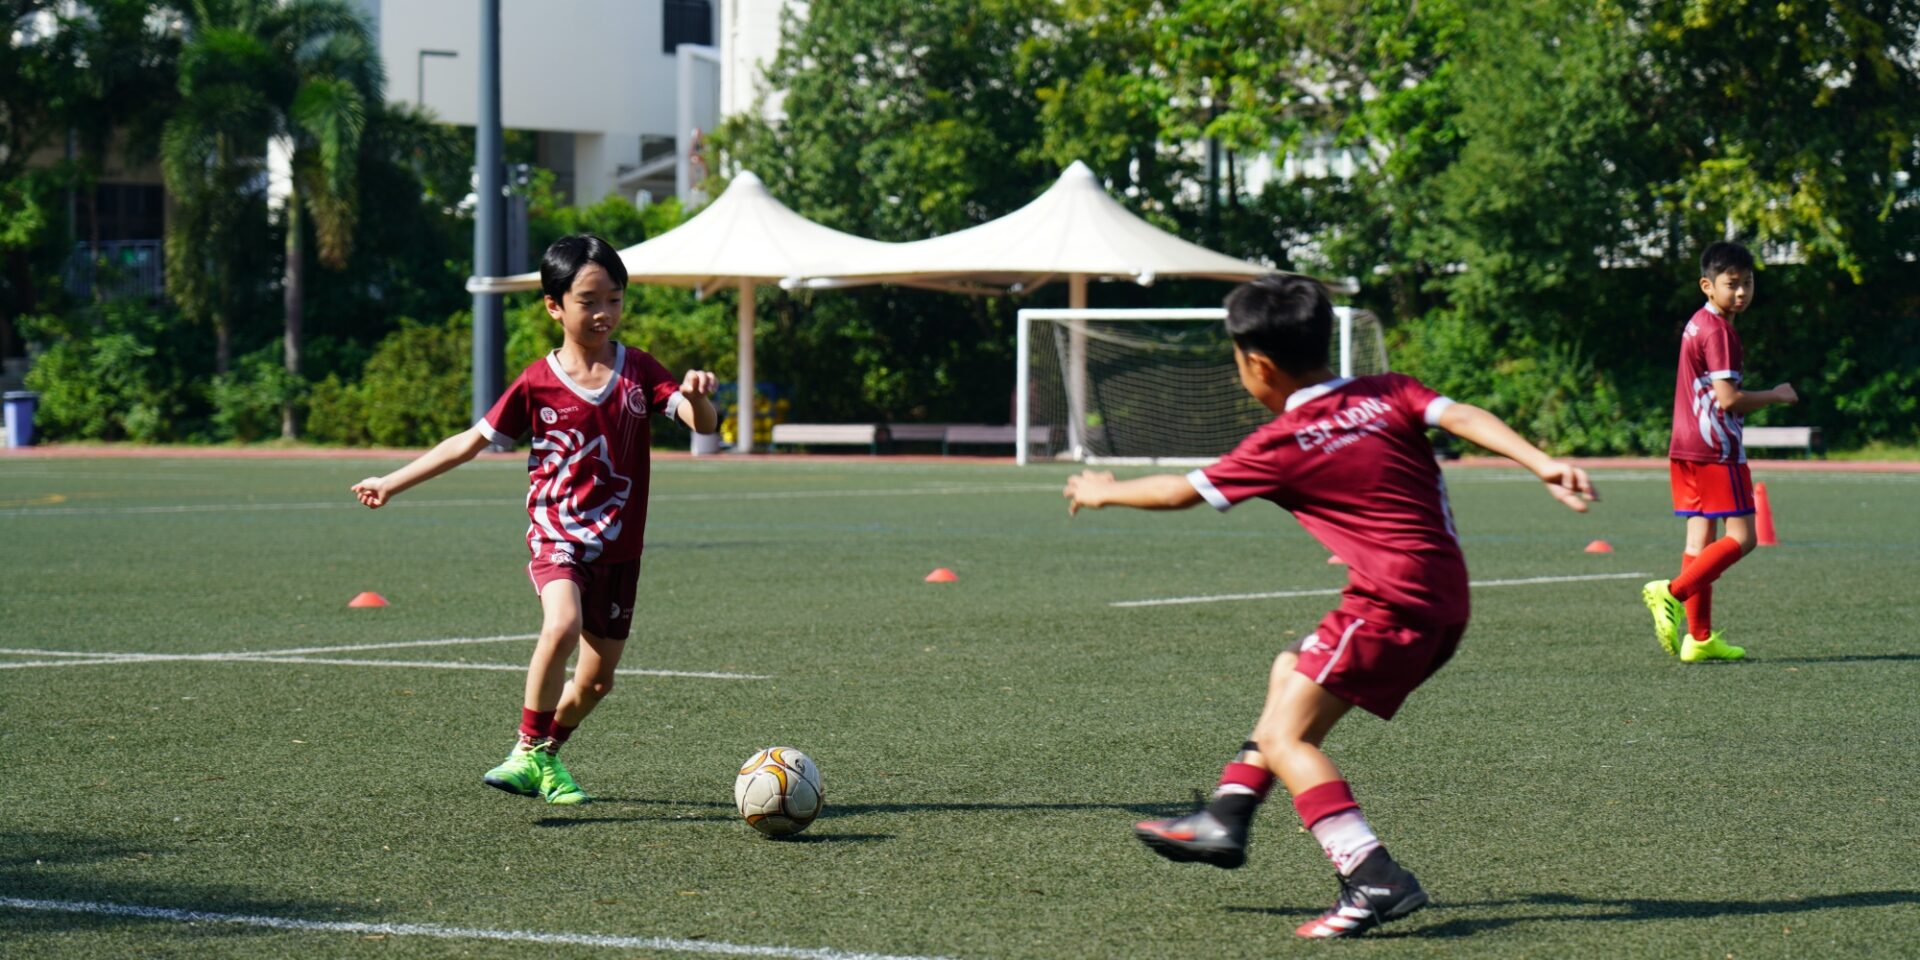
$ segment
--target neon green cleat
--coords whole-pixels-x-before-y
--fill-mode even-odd
[[[539,750],[543,758],[540,762],[542,773],[540,784],[540,793],[550,805],[574,805],[588,803],[591,798],[575,782],[556,754]]]
[[[1685,639],[1680,647],[1679,658],[1682,662],[1694,663],[1712,660],[1740,660],[1747,654],[1744,648],[1725,643],[1719,631],[1713,631],[1706,641],[1699,641],[1690,636]]]
[[[536,796],[541,794],[544,766],[541,759],[547,755],[540,745],[520,743],[516,745],[506,760],[485,774],[482,781],[487,785],[507,792],[525,796]]]
[[[1684,607],[1669,591],[1670,580],[1649,581],[1642,589],[1642,599],[1653,616],[1656,639],[1669,655],[1679,655],[1680,649],[1681,625],[1684,619]]]

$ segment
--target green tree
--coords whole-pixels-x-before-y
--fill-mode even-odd
[[[1040,150],[1039,96],[1018,73],[1021,47],[1057,22],[1052,0],[834,0],[810,4],[806,16],[786,19],[780,51],[767,72],[769,87],[785,91],[782,122],[769,124],[753,114],[731,120],[715,139],[731,166],[760,174],[780,199],[801,214],[838,229],[886,240],[916,240],[984,222],[1024,205],[1054,180],[1060,171]],[[795,388],[793,413],[801,417],[1006,419],[1010,393],[1012,309],[1004,298],[967,298],[887,287],[816,295],[761,293],[760,376]]]
[[[357,167],[370,104],[378,104],[383,82],[381,63],[358,9],[342,0],[189,0],[181,10],[187,38],[182,54],[179,84],[182,104],[163,137],[163,163],[176,204],[167,243],[169,288],[186,312],[206,317],[216,329],[216,368],[225,374],[230,362],[230,313],[237,282],[229,258],[238,222],[251,210],[271,139],[287,146],[290,170],[283,226],[287,250],[282,261],[286,372],[298,377],[303,331],[306,219],[311,218],[320,263],[337,269],[347,263],[357,216]],[[293,397],[283,404],[282,435],[295,434]]]

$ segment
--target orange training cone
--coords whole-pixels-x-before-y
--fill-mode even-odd
[[[375,608],[388,606],[388,601],[378,593],[367,591],[356,595],[347,605],[351,608]]]
[[[1609,554],[1613,552],[1611,545],[1606,540],[1595,539],[1588,544],[1585,548],[1585,552],[1591,554]]]
[[[1345,561],[1337,555],[1331,555],[1326,562],[1329,565],[1346,565]]]
[[[1756,484],[1755,491],[1757,542],[1758,546],[1778,546],[1767,490],[1765,484]]]
[[[959,578],[951,569],[942,567],[934,570],[924,578],[924,582],[931,583],[939,583],[956,582]]]

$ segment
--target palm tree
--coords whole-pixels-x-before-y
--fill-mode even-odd
[[[169,290],[185,311],[211,321],[216,333],[216,368],[224,374],[230,362],[230,312],[234,285],[231,217],[245,215],[235,203],[265,189],[267,143],[277,141],[290,162],[289,191],[283,210],[286,244],[283,272],[286,370],[298,376],[302,338],[306,220],[310,216],[320,264],[338,270],[349,258],[357,210],[356,184],[361,140],[370,107],[377,110],[385,77],[366,23],[349,0],[188,0],[181,9],[187,40],[180,60],[181,109],[163,134],[162,163],[177,207],[166,242]],[[297,430],[291,398],[283,405],[283,435],[292,438]]]

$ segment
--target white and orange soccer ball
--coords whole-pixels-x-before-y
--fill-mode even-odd
[[[740,768],[734,791],[737,809],[750,826],[768,837],[782,837],[800,832],[813,822],[825,805],[820,773],[811,759],[794,748],[775,746],[757,752]]]

